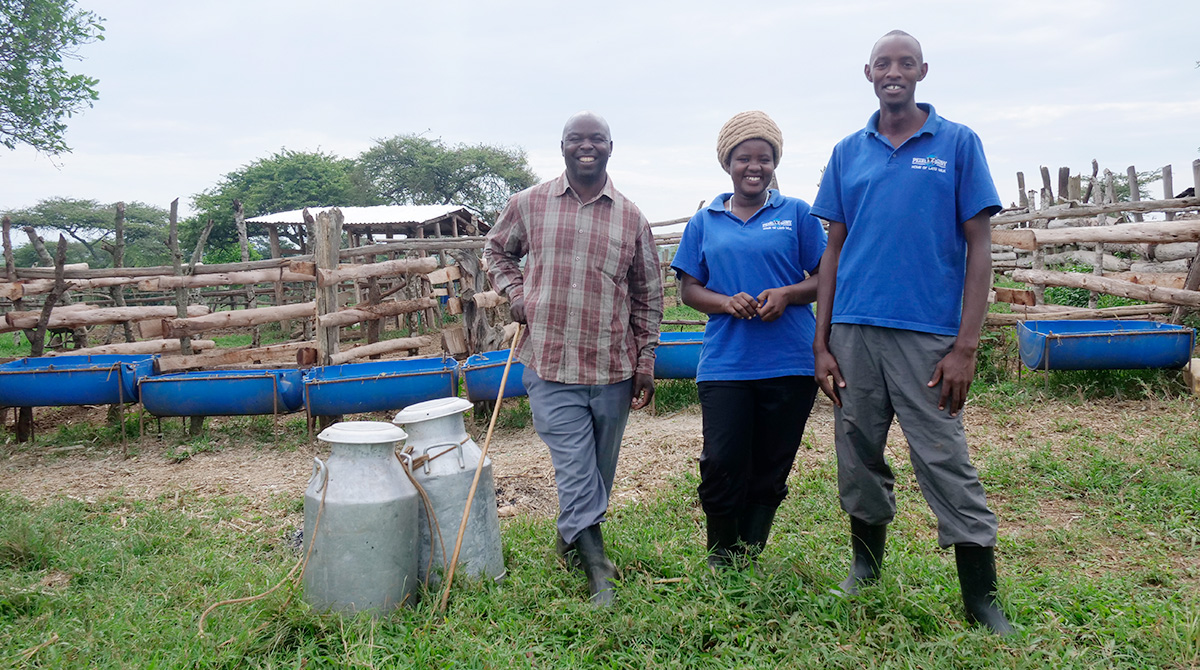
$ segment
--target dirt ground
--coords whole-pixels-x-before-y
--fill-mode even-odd
[[[312,471],[313,456],[327,457],[329,446],[316,440],[295,450],[274,449],[270,444],[223,444],[216,450],[196,453],[179,463],[173,445],[151,436],[131,442],[132,458],[124,459],[119,447],[105,451],[85,445],[33,447],[10,444],[0,447],[0,488],[32,500],[45,501],[61,496],[92,502],[115,493],[139,499],[153,499],[176,492],[201,496],[238,495],[265,510],[278,495],[303,495]],[[684,470],[695,469],[700,447],[701,422],[698,407],[675,413],[652,415],[647,411],[632,413],[625,435],[613,498],[619,504],[653,492],[665,481]],[[531,427],[496,431],[489,448],[499,505],[504,515],[527,514],[552,517],[557,509],[553,473],[547,450]],[[104,411],[98,408],[38,409],[38,425],[47,432],[56,421],[104,421]],[[486,426],[467,422],[467,428],[482,447]]]
[[[27,446],[9,443],[0,447],[0,488],[34,501],[47,501],[61,496],[91,502],[116,494],[145,500],[173,494],[242,496],[266,515],[278,517],[279,497],[302,496],[311,473],[313,456],[327,456],[328,446],[315,441],[296,450],[275,449],[269,444],[220,443],[215,451],[198,453],[178,463],[171,446],[149,435],[134,445],[135,457],[124,459],[119,448],[104,450],[85,445]],[[1152,437],[1159,421],[1179,421],[1179,409],[1152,400],[1124,402],[1110,400],[1081,405],[1044,401],[1033,407],[1020,407],[1000,412],[968,406],[964,419],[972,446],[982,443],[1017,452],[1048,446],[1053,449],[1064,447],[1071,435],[1089,430],[1098,435],[1118,430],[1130,440]],[[644,410],[632,414],[625,435],[614,490],[614,505],[626,504],[656,493],[665,482],[686,471],[696,472],[702,440],[699,407],[693,407],[675,413],[654,415]],[[518,430],[496,430],[490,449],[501,515],[553,516],[557,510],[552,467],[546,450],[531,427]],[[820,397],[811,417],[795,468],[833,461],[832,405]],[[103,408],[56,408],[39,410],[38,423],[44,426],[64,422],[103,419]],[[895,425],[889,439],[889,457],[897,461],[906,459],[905,440]],[[486,427],[467,424],[481,447]]]

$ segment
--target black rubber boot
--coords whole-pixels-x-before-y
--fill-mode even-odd
[[[591,603],[597,607],[610,606],[615,597],[615,585],[612,580],[616,577],[616,568],[606,556],[600,525],[596,524],[584,530],[575,542],[575,548],[582,562],[583,569],[587,577]]]
[[[570,571],[582,571],[583,567],[574,543],[567,543],[560,533],[556,532],[556,553],[559,559],[566,568]]]
[[[719,516],[707,515],[706,519],[707,531],[707,544],[708,554],[707,563],[710,569],[715,570],[731,566],[738,552],[738,522],[735,516]]]
[[[851,538],[853,558],[849,576],[833,592],[840,595],[851,596],[858,595],[859,585],[872,583],[878,580],[881,570],[886,538],[886,524],[873,525],[851,516]]]
[[[767,542],[776,512],[776,507],[756,504],[748,505],[738,522],[738,539],[745,548],[746,553],[752,558],[757,556],[764,549]]]
[[[981,623],[997,634],[1006,636],[1016,634],[996,600],[996,579],[994,548],[963,544],[955,545],[956,562],[960,585],[968,620],[973,623]]]

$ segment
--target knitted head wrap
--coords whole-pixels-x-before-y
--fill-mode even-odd
[[[773,147],[776,165],[782,157],[783,140],[781,130],[765,112],[755,110],[739,113],[726,122],[719,132],[717,150],[718,160],[725,171],[729,173],[731,152],[741,143],[750,139],[762,139]]]

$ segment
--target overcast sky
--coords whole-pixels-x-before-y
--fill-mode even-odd
[[[285,148],[355,157],[376,140],[403,133],[424,133],[451,143],[484,143],[524,148],[538,176],[548,180],[563,170],[558,144],[564,119],[585,108],[608,118],[615,143],[609,168],[615,184],[654,221],[684,216],[731,184],[715,158],[716,135],[723,122],[740,110],[763,109],[781,125],[785,151],[777,173],[784,193],[811,201],[834,142],[861,127],[878,104],[862,71],[874,40],[892,28],[907,30],[921,41],[930,72],[916,94],[946,118],[969,125],[981,136],[1003,202],[1017,200],[1016,170],[1037,185],[1039,165],[1090,172],[1091,159],[1116,172],[1174,165],[1176,192],[1192,184],[1192,161],[1200,157],[1200,2],[1087,0],[933,1],[910,3],[834,0],[780,2],[548,2],[195,0],[187,3],[120,0],[79,0],[79,6],[105,17],[106,40],[84,48],[74,70],[99,78],[99,101],[70,121],[66,141],[75,151],[53,159],[28,149],[0,150],[0,210],[22,208],[54,196],[167,205],[178,196],[186,213],[193,195],[212,186],[226,173]]]

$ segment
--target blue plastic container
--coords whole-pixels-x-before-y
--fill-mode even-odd
[[[149,413],[156,416],[215,416],[283,414],[294,412],[303,407],[303,371],[296,369],[238,370],[183,372],[141,378],[139,386],[142,404]]]
[[[451,358],[368,362],[318,367],[304,374],[305,406],[310,415],[325,416],[400,409],[419,402],[457,395],[457,363]]]
[[[1018,338],[1021,360],[1030,369],[1057,370],[1179,368],[1188,363],[1195,339],[1195,332],[1190,328],[1151,321],[1073,320],[1024,321],[1018,325]]]
[[[704,332],[698,331],[691,332],[680,332],[660,333],[656,354],[654,373],[655,378],[696,378]]]
[[[510,350],[506,349],[490,352],[478,353],[467,358],[460,368],[467,397],[470,402],[495,401],[498,395],[501,381]],[[525,366],[514,359],[505,383],[504,398],[528,395],[521,379]]]
[[[141,377],[152,374],[155,355],[68,355],[55,357],[29,357],[0,365],[0,406],[23,407],[132,403],[139,401],[137,382]]]

